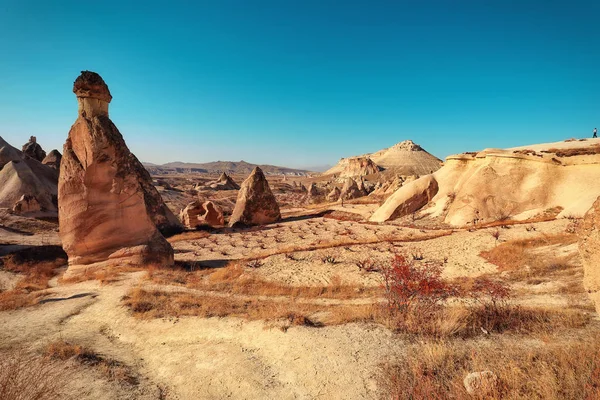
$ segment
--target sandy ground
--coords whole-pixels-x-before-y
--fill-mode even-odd
[[[135,285],[152,285],[144,280],[145,272],[133,272],[122,275],[117,282],[101,285],[97,280],[65,285],[55,280],[40,304],[19,310],[0,312],[0,351],[18,348],[39,352],[46,344],[56,340],[64,340],[86,346],[104,357],[118,360],[133,371],[139,382],[135,385],[126,385],[108,380],[95,370],[72,361],[63,362],[64,376],[68,378],[66,398],[118,399],[373,399],[382,396],[376,380],[380,366],[401,354],[406,343],[384,327],[372,324],[350,324],[320,328],[293,326],[285,332],[263,321],[246,321],[236,318],[205,318],[191,317],[138,320],[123,306],[122,299]],[[527,231],[526,225],[513,225],[509,229],[491,228],[474,231],[460,230],[418,229],[389,224],[377,225],[319,217],[292,219],[262,228],[190,232],[171,238],[177,261],[196,262],[217,268],[232,260],[261,259],[261,265],[253,271],[262,278],[290,285],[325,285],[338,276],[343,282],[369,286],[381,285],[381,274],[361,271],[356,264],[367,257],[379,263],[389,263],[394,253],[404,253],[408,258],[421,253],[424,262],[435,260],[443,264],[445,277],[472,276],[495,272],[497,268],[478,255],[498,244],[491,232],[500,231],[500,241],[564,232],[569,220],[559,220],[535,224],[536,231]],[[523,283],[520,288],[529,290],[520,300],[525,303],[563,307],[573,302],[559,292],[556,285],[544,283],[535,290]],[[11,236],[1,237],[22,244],[30,245],[42,243],[42,234],[23,235],[13,232]],[[576,246],[558,246],[539,249],[540,255],[552,253],[576,254]],[[0,285],[7,289],[16,283],[20,277],[2,271]],[[332,257],[336,262],[322,262],[325,256]],[[381,299],[373,298],[360,301],[376,302]],[[357,299],[339,300],[350,304]],[[582,295],[581,301],[584,305],[588,300]]]

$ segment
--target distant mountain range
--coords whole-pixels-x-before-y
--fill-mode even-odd
[[[218,174],[224,172],[228,174],[249,174],[257,165],[242,160],[238,162],[228,161],[219,161],[203,163],[172,162],[160,165],[144,162],[143,164],[148,171],[154,175],[181,173],[199,173]],[[270,175],[306,176],[312,173],[308,170],[298,169],[268,165],[258,165],[262,169],[265,174]]]

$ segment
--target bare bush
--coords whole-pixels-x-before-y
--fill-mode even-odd
[[[50,360],[42,358],[38,356],[16,353],[2,354],[0,358],[0,399],[5,400],[52,400],[60,398],[62,394],[61,387],[65,384],[61,380],[56,365]]]

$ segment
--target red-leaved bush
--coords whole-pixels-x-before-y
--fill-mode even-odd
[[[445,300],[456,293],[456,289],[441,278],[442,268],[442,263],[429,262],[423,265],[417,265],[407,260],[403,255],[395,254],[392,264],[381,269],[384,280],[384,286],[387,299],[387,305],[391,312],[402,314],[413,309],[417,309],[424,314],[432,311]]]

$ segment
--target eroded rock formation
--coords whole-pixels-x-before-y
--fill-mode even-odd
[[[167,223],[168,218],[158,212],[165,206],[152,184],[148,173],[134,155],[129,151],[121,134],[109,118],[108,107],[112,97],[107,86],[98,74],[85,70],[75,81],[73,89],[79,105],[79,115],[71,129],[63,150],[58,189],[60,235],[64,249],[69,257],[69,267],[66,275],[73,275],[88,269],[97,269],[112,264],[121,265],[125,264],[141,266],[152,264],[167,266],[173,264],[173,249],[156,227],[161,223]]]
[[[239,190],[240,187],[230,176],[223,172],[218,180],[206,183],[205,187],[207,187],[216,190]]]
[[[583,223],[579,232],[580,237],[579,246],[579,250],[582,257],[584,268],[584,287],[595,304],[596,311],[600,313],[600,198],[599,196],[590,209],[586,214],[584,218]]]
[[[42,164],[47,165],[57,170],[61,169],[60,168],[60,164],[62,157],[62,156],[58,150],[54,149],[42,160]]]
[[[280,209],[265,177],[262,171],[259,167],[255,167],[251,174],[242,184],[237,199],[236,204],[229,222],[230,227],[237,224],[250,225],[261,225],[275,222],[281,219]]]
[[[413,182],[409,185],[403,186],[387,199],[383,205],[377,209],[370,219],[373,222],[383,222],[392,219],[398,218],[412,213],[420,209],[431,201],[438,191],[438,183],[432,175],[427,175]]]
[[[58,171],[37,161],[11,146],[0,137],[0,207],[9,208],[24,213],[41,211],[55,215],[57,211],[57,195]],[[28,207],[29,203],[33,204],[34,200],[39,206],[39,210],[35,207]]]
[[[46,157],[46,153],[38,143],[35,136],[31,136],[29,140],[26,144],[22,146],[22,152],[28,156],[40,162]]]
[[[182,221],[185,226],[192,229],[202,225],[206,225],[214,227],[224,225],[224,218],[223,213],[220,208],[210,201],[207,201],[203,203],[199,201],[195,201],[188,204],[182,211],[180,216]]]
[[[421,211],[429,217],[437,218],[450,225],[459,226],[510,219],[525,220],[538,216],[556,215],[558,217],[569,216],[582,217],[600,194],[600,185],[592,184],[600,181],[600,143],[594,139],[570,141],[533,145],[509,149],[486,149],[477,153],[465,153],[448,157],[443,167],[430,175],[437,181],[439,188],[429,207]],[[397,191],[418,191],[418,187],[413,187],[419,180],[412,182],[406,179],[403,186]]]
[[[356,181],[351,178],[346,178],[340,196],[340,200],[349,200],[361,197],[366,195],[365,190],[360,190]]]

